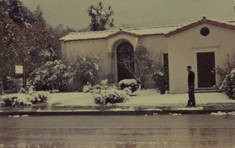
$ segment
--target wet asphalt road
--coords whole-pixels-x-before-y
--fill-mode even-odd
[[[235,116],[229,115],[224,116],[206,115],[160,115],[156,116],[51,116],[19,117],[0,117],[0,148],[235,148]]]

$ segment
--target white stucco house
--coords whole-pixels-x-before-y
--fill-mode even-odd
[[[108,76],[112,77],[114,82],[117,82],[126,77],[122,74],[125,72],[118,61],[120,56],[124,53],[133,56],[133,51],[140,45],[147,48],[149,50],[151,58],[158,61],[161,56],[162,64],[169,69],[169,91],[172,93],[183,92],[187,92],[187,77],[186,66],[191,65],[196,76],[196,88],[209,88],[214,86],[220,84],[221,80],[214,67],[223,67],[225,63],[228,59],[228,55],[232,56],[235,52],[235,25],[231,23],[208,19],[205,17],[194,22],[183,25],[159,27],[137,28],[121,29],[92,32],[77,32],[68,34],[60,39],[63,57],[71,60],[78,56],[95,56],[100,58],[100,77],[104,78]]]

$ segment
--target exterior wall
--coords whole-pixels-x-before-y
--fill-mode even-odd
[[[150,55],[152,59],[156,61],[157,59],[158,61],[159,56],[160,56],[164,53],[168,53],[168,47],[167,38],[163,37],[165,36],[156,35],[152,35],[150,36],[146,36],[140,37],[139,41],[139,45],[141,45],[147,48],[151,54]]]
[[[107,76],[110,72],[110,66],[106,63],[110,63],[109,53],[107,45],[106,40],[101,39],[99,40],[89,40],[71,41],[65,42],[62,48],[63,54],[65,57],[66,58],[72,61],[73,60],[75,60],[77,56],[83,56],[96,57],[100,60],[98,64],[99,64],[100,68],[100,77],[103,78]]]
[[[195,83],[197,89],[197,85],[198,81],[197,74],[197,52],[215,52],[215,67],[223,67],[225,62],[227,61],[227,54],[232,55],[235,51],[235,45],[234,41],[235,35],[235,31],[229,30],[231,29],[226,29],[206,24],[204,24],[169,37],[168,41],[169,53],[169,68],[170,90],[172,92],[187,92],[187,75],[186,66],[191,65],[196,76]],[[200,33],[200,28],[207,26],[210,30],[210,34],[207,36],[202,36]],[[221,81],[217,73],[216,76],[216,84],[218,85]]]
[[[61,54],[62,58],[65,58],[66,56],[66,49],[64,41],[60,41],[61,47]]]
[[[156,35],[152,35],[148,36],[143,36],[139,38],[139,42],[138,44],[143,46],[143,47],[147,48],[150,54],[150,57],[154,62],[159,63],[163,65],[163,53],[168,53],[168,47],[167,38],[164,37],[166,36]],[[147,87],[153,88],[154,86],[154,84],[150,75],[149,78],[146,82],[145,85]]]

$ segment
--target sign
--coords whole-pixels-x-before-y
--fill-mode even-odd
[[[21,65],[15,65],[15,73],[18,74],[23,74],[23,66]]]

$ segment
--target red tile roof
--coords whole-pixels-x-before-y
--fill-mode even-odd
[[[192,23],[189,24],[182,27],[178,28],[177,29],[166,34],[164,35],[167,37],[171,36],[176,34],[190,29],[194,27],[198,26],[202,24],[207,24],[216,26],[224,28],[229,29],[235,30],[235,25],[233,24],[232,24],[225,22],[217,21],[208,19],[204,17],[202,17],[204,18],[196,22]]]

